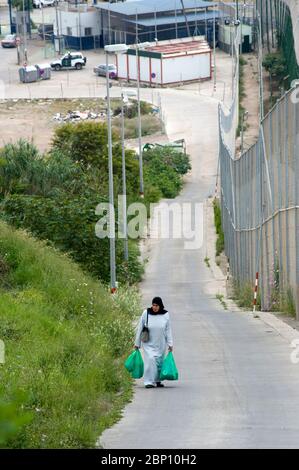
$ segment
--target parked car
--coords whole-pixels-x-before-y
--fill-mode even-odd
[[[1,42],[1,46],[4,48],[12,48],[16,47],[19,40],[19,38],[14,34],[9,34],[4,37],[4,38]]]
[[[53,6],[59,2],[56,0],[33,0],[33,7],[36,8],[40,8],[49,6]]]
[[[106,76],[106,70],[107,72],[106,65],[107,64],[101,64],[95,67],[94,68],[94,73],[98,76]],[[109,78],[114,79],[112,78],[117,78],[117,67],[113,64],[109,64],[108,66],[109,74]]]
[[[62,58],[54,60],[51,64],[51,68],[57,71],[64,69],[74,68],[78,70],[79,70],[83,69],[81,68],[86,65],[86,57],[84,57],[82,53],[78,52],[69,52],[62,57]]]
[[[54,28],[53,24],[40,24],[38,28],[38,32],[39,36],[43,39],[45,33],[45,39],[49,40],[53,40],[52,39],[54,32]]]

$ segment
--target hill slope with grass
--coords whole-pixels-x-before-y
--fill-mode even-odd
[[[15,230],[1,221],[0,226],[0,338],[5,344],[5,363],[0,365],[0,447],[19,448],[83,448],[94,447],[97,438],[105,427],[109,426],[119,417],[122,406],[131,395],[131,381],[123,366],[123,360],[132,347],[133,337],[132,320],[139,311],[139,300],[135,290],[127,289],[112,297],[100,283],[84,274],[78,266],[66,256],[45,244],[32,238],[26,232]]]

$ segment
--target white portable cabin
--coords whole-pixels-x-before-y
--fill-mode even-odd
[[[128,80],[137,80],[137,69],[139,70],[139,77],[141,82],[153,85],[165,85],[198,80],[211,79],[212,73],[211,49],[203,37],[186,38],[179,40],[170,40],[153,43],[144,49],[138,49],[138,68],[137,67],[136,53],[136,49],[133,45],[125,54],[118,54],[116,58],[116,62],[118,73],[118,78]]]

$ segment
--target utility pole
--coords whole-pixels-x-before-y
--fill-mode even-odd
[[[175,1],[175,23],[176,35],[176,39],[178,39],[178,29],[177,14],[177,7],[176,0]]]
[[[12,28],[12,0],[8,0],[9,10],[10,26],[10,30],[11,34],[13,33]]]
[[[78,6],[78,15],[79,29],[80,45],[80,50],[82,50],[82,42],[81,27],[81,22],[80,7],[80,3],[79,1],[77,8]]]
[[[138,116],[138,136],[139,158],[139,168],[140,190],[140,197],[143,198],[144,196],[144,191],[143,170],[143,165],[142,142],[142,130],[141,117],[140,94],[140,74],[139,53],[139,49],[138,26],[138,14],[136,9],[136,70],[137,90],[137,94]]]
[[[27,64],[28,59],[27,54],[27,28],[25,12],[25,1],[23,0],[23,33],[24,45],[23,58],[25,63]]]
[[[45,30],[44,16],[44,12],[43,8],[44,8],[43,4],[41,4],[42,16],[42,30],[43,34],[44,48],[44,55],[46,59],[46,47]]]
[[[123,224],[124,246],[124,259],[127,263],[129,258],[128,248],[128,244],[127,221],[127,211],[126,192],[127,194],[126,185],[126,171],[125,148],[125,137],[124,114],[124,94],[125,93],[121,92],[121,120],[122,124],[121,129],[122,129],[121,133],[122,149],[122,170],[123,196],[122,194],[123,200]]]
[[[62,53],[61,52],[60,41],[60,37],[59,24],[58,17],[57,2],[55,2],[55,7],[56,23],[56,32],[58,40],[58,54]]]
[[[213,37],[213,41],[214,59],[214,91],[216,91],[216,79],[217,81],[216,72],[216,12],[214,7],[214,18]]]

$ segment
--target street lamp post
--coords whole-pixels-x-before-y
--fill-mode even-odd
[[[143,166],[142,145],[142,134],[141,117],[140,96],[140,77],[139,56],[139,48],[137,44],[136,46],[136,62],[137,84],[137,93],[138,115],[138,133],[139,155],[139,166],[140,188],[140,197],[144,197],[144,193],[143,172]]]
[[[216,91],[217,76],[215,75],[217,74],[216,67],[216,11],[214,6],[213,24],[213,48],[214,66],[214,91]]]
[[[111,114],[110,97],[109,68],[108,67],[108,54],[106,51],[106,75],[107,97],[107,116],[108,138],[108,160],[109,182],[109,219],[110,253],[110,285],[111,293],[115,293],[116,289],[116,274],[115,251],[115,224],[114,201],[113,176],[112,144]]]
[[[121,124],[122,122],[121,129],[122,151],[122,172],[123,206],[123,225],[124,247],[124,258],[127,263],[128,260],[128,248],[127,225],[127,216],[126,211],[127,213],[126,190],[126,173],[125,150],[125,137],[124,114],[124,95],[122,91],[121,96]]]
[[[23,10],[23,36],[24,42],[23,57],[26,64],[26,66],[28,61],[27,52],[27,26],[25,12],[25,1],[23,0],[22,4]]]
[[[122,193],[123,201],[123,226],[124,248],[124,260],[127,262],[129,258],[128,245],[127,220],[127,211],[126,188],[126,171],[125,148],[125,138],[124,107],[124,103],[128,101],[128,96],[136,96],[136,92],[133,90],[129,90],[124,93],[122,90],[121,95],[121,129],[122,151],[122,189],[123,195]]]
[[[115,221],[114,200],[113,177],[113,166],[112,143],[111,109],[110,101],[109,62],[108,60],[109,54],[114,54],[128,51],[128,46],[124,44],[120,44],[116,45],[109,45],[104,47],[106,58],[106,76],[107,98],[107,116],[108,138],[108,161],[109,183],[109,230],[110,252],[110,285],[111,293],[116,293],[116,271],[115,248]]]
[[[142,131],[141,118],[140,95],[140,77],[139,54],[139,50],[147,47],[151,44],[148,42],[140,43],[136,42],[136,64],[137,86],[137,91],[138,113],[138,133],[139,155],[139,164],[140,186],[140,197],[143,198],[144,196],[144,192],[143,171],[143,166],[142,143]]]

